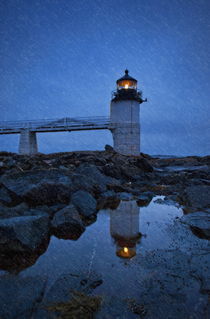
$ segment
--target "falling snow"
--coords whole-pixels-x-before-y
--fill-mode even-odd
[[[115,82],[123,73],[125,68],[129,69],[132,76],[138,79],[138,87],[149,100],[141,106],[141,151],[152,154],[204,155],[210,152],[210,41],[210,2],[206,0],[158,0],[127,1],[123,0],[76,0],[38,0],[34,1],[20,0],[2,0],[0,4],[0,100],[1,120],[59,118],[74,116],[108,116],[111,91],[115,89]],[[41,134],[38,137],[41,152],[65,151],[79,149],[103,149],[104,145],[113,143],[109,131],[99,132],[65,133]],[[10,136],[0,135],[0,150],[17,151],[18,145],[18,135]]]

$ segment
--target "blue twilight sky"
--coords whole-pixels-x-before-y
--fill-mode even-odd
[[[141,104],[141,151],[151,154],[200,155],[210,154],[210,0],[51,0],[1,0],[0,5],[0,108],[1,120],[56,118],[75,116],[109,115],[109,108],[111,92],[115,87],[115,82],[124,72],[125,67],[130,70],[130,74],[138,80],[138,87],[143,91],[144,97],[148,97],[148,103]],[[112,144],[111,132],[107,131],[93,131],[91,132],[65,133],[42,133],[38,135],[39,147],[40,152],[53,152],[86,149],[102,149],[106,143]],[[18,135],[0,135],[0,150],[18,151]]]

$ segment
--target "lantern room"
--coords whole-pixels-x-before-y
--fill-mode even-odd
[[[134,100],[138,102],[139,104],[146,101],[146,100],[142,99],[142,92],[137,90],[137,80],[129,75],[129,72],[126,68],[125,72],[124,76],[123,76],[116,81],[117,87],[116,91],[112,92],[112,101],[115,102],[121,101],[124,100]]]
[[[117,90],[126,89],[126,90],[128,89],[137,90],[137,80],[128,75],[129,72],[126,68],[125,73],[125,75],[116,81],[117,85]]]

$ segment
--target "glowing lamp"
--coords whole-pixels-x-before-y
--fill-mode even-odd
[[[136,90],[137,88],[137,80],[128,75],[128,71],[129,72],[126,68],[125,73],[125,75],[119,79],[118,79],[116,83],[117,83],[117,90],[121,90],[124,89],[128,90],[129,89]]]

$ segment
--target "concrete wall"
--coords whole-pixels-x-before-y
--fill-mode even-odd
[[[19,153],[22,154],[28,154],[28,155],[32,154],[36,154],[38,151],[37,143],[36,134],[35,132],[32,132],[27,129],[23,129],[20,134],[19,149]]]
[[[118,152],[122,154],[129,155],[139,155],[140,151],[140,130],[139,107],[139,102],[135,101],[126,100],[126,101],[111,102],[110,113],[110,117],[112,129],[114,149]]]

